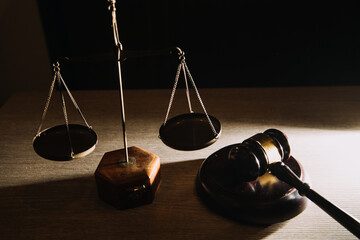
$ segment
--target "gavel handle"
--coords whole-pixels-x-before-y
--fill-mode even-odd
[[[310,188],[308,184],[301,181],[295,173],[287,166],[283,162],[278,162],[270,165],[270,169],[271,173],[281,180],[298,189],[300,195],[306,196],[309,199],[321,208],[333,218],[337,221],[358,238],[360,239],[360,225],[359,220],[351,216],[338,207],[327,200],[319,194]]]

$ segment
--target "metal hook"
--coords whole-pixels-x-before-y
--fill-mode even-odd
[[[176,52],[177,50],[177,55],[179,56],[179,60],[184,61],[185,61],[185,52],[182,51],[179,47],[175,47]],[[171,50],[170,53],[171,54],[174,52]]]
[[[59,72],[60,70],[60,64],[58,60],[54,65],[53,63],[53,71],[55,72]]]
[[[108,0],[108,1],[110,4],[108,8],[108,10],[112,12],[112,25],[114,38],[115,44],[118,49],[118,59],[120,59],[120,53],[123,49],[123,47],[120,41],[118,30],[117,22],[116,17],[116,4],[115,6],[116,0]]]

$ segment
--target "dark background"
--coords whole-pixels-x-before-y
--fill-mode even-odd
[[[166,49],[178,45],[186,54],[186,61],[198,87],[239,87],[272,86],[339,85],[360,85],[360,9],[358,1],[319,2],[315,1],[284,1],[174,0],[151,1],[147,0],[118,0],[116,4],[120,38],[125,50],[149,50]],[[60,1],[38,0],[39,8],[51,61],[55,62],[59,57],[68,56],[72,58],[79,56],[98,55],[115,51],[111,25],[111,14],[108,10],[107,0],[85,1],[74,1],[64,0]],[[127,59],[123,64],[124,88],[170,88],[173,84],[178,58],[169,55]],[[95,61],[72,63],[62,63],[62,74],[72,89],[108,89],[117,87],[116,60],[99,58]]]

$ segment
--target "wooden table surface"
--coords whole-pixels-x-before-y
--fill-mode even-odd
[[[202,150],[186,152],[171,149],[164,145],[158,137],[158,130],[164,120],[171,90],[126,90],[125,96],[128,144],[137,146],[158,155],[161,161],[162,181],[153,204],[123,211],[117,210],[99,200],[93,174],[104,153],[123,147],[121,130],[119,101],[117,91],[74,91],[73,94],[86,118],[98,135],[98,143],[94,152],[83,158],[65,162],[55,162],[41,158],[33,151],[32,140],[36,133],[48,92],[21,92],[14,95],[0,110],[0,239],[230,239],[357,239],[311,201],[303,213],[288,221],[270,226],[251,226],[224,218],[207,209],[195,191],[195,179],[200,165],[204,159],[217,150],[227,145],[240,142],[253,135],[269,128],[277,128],[287,134],[292,150],[292,155],[301,162],[311,179],[311,186],[329,200],[355,217],[360,218],[360,157],[358,153],[360,140],[360,86],[343,87],[254,88],[222,89],[199,89],[207,110],[222,122],[222,135],[216,143]],[[58,95],[54,94],[45,123],[45,128],[64,123]],[[188,111],[184,90],[177,90],[171,117]],[[67,100],[70,122],[81,123],[81,119]],[[197,99],[192,97],[195,111],[201,111]]]

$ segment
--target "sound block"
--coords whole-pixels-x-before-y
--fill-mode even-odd
[[[129,164],[124,164],[123,162],[125,158],[125,150],[123,149],[113,151],[105,153],[98,166],[95,172],[95,178],[97,186],[99,198],[118,209],[124,209],[131,208],[150,203],[153,201],[160,184],[160,161],[159,157],[134,145],[133,147],[128,148],[129,160]]]
[[[230,150],[235,144],[221,149],[209,156],[202,164],[199,170],[197,180],[197,189],[200,196],[209,207],[209,208],[222,215],[242,222],[254,224],[268,225],[287,220],[296,216],[302,212],[306,207],[307,202],[306,198],[302,197],[296,189],[278,179],[274,176],[267,172],[256,180],[251,182],[243,182],[235,181],[228,172],[229,161],[228,154]],[[305,175],[302,166],[291,156],[288,160],[284,161],[301,180],[305,181]]]

